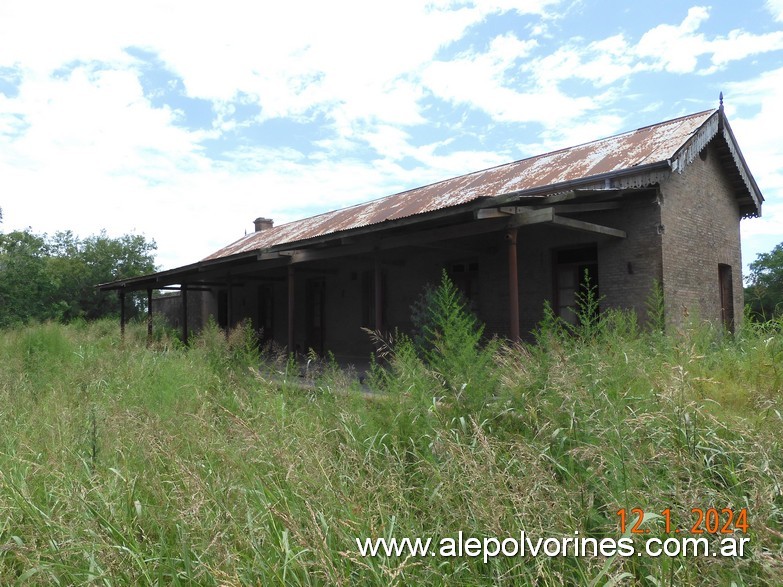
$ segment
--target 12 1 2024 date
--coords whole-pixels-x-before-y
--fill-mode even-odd
[[[732,534],[737,531],[747,533],[749,526],[747,508],[743,508],[738,511],[728,508],[692,508],[690,512],[693,516],[690,528],[685,530],[693,534]],[[630,532],[634,534],[646,534],[652,531],[648,528],[643,527],[645,512],[640,508],[633,508],[629,510],[622,508],[616,512],[619,518],[621,534],[625,534],[629,523],[631,523]],[[668,508],[663,510],[660,514],[664,521],[664,533],[674,532],[679,533],[684,530],[672,525],[672,511]]]

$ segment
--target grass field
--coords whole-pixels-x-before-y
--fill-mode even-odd
[[[385,368],[375,368],[368,383],[377,393],[364,395],[356,382],[326,363],[308,388],[300,386],[293,367],[258,355],[249,332],[239,328],[228,337],[211,327],[185,349],[160,329],[148,348],[145,325],[130,325],[122,342],[115,322],[34,325],[0,332],[0,580],[3,585],[717,585],[779,585],[783,576],[783,322],[747,326],[733,339],[700,326],[665,335],[640,331],[630,316],[610,313],[569,335],[551,321],[543,325],[536,345],[478,344],[470,323],[446,315],[441,334],[422,349],[403,337],[388,345]],[[618,509],[642,508],[648,515],[636,542],[664,534],[662,519],[651,516],[668,508],[676,525],[691,529],[694,508],[747,509],[749,548],[744,557],[497,557],[488,561],[469,557],[360,557],[355,538],[386,537],[508,537],[525,530],[531,537],[620,537]]]

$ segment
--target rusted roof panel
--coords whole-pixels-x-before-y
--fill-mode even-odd
[[[205,260],[216,259],[240,253],[303,241],[309,239],[461,205],[483,198],[491,198],[514,192],[522,192],[607,174],[622,172],[638,166],[669,161],[717,110],[710,110],[683,117],[622,134],[457,177],[369,202],[295,221],[262,231],[252,233],[208,256]]]

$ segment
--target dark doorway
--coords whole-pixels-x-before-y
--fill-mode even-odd
[[[324,319],[325,297],[325,282],[323,278],[312,278],[307,280],[306,285],[306,348],[314,350],[317,354],[322,355],[324,347]]]
[[[475,313],[478,311],[479,275],[479,266],[478,261],[461,261],[451,263],[448,268],[448,275],[455,287],[459,290],[468,306],[468,309]]]
[[[718,269],[721,309],[721,316],[724,327],[729,331],[733,333],[735,328],[734,319],[733,285],[732,272],[732,266],[725,264],[719,264]]]
[[[591,289],[595,300],[599,299],[598,277],[597,248],[595,244],[584,247],[565,249],[554,251],[554,309],[556,314],[567,322],[573,324],[577,324],[577,302],[580,296],[584,299],[588,291],[588,284]],[[598,311],[597,307],[593,310]]]
[[[376,323],[376,316],[375,305],[376,301],[375,288],[375,275],[374,271],[364,271],[361,275],[361,323],[362,327],[373,329],[380,328]],[[381,316],[383,324],[387,324],[386,319],[386,313],[387,285],[386,272],[382,270],[381,277]]]
[[[228,292],[225,290],[218,291],[217,307],[217,318],[219,327],[225,330],[228,326]]]
[[[264,343],[274,339],[274,300],[272,287],[268,285],[262,285],[258,287],[257,298],[257,319],[255,328],[259,338],[259,342]]]

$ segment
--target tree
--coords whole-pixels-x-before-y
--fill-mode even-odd
[[[771,252],[759,254],[754,262],[750,263],[749,287],[745,289],[746,301],[753,315],[761,319],[767,319],[783,315],[783,243],[779,243]]]
[[[58,232],[54,236],[36,235],[28,230],[0,235],[0,326],[26,322],[30,320],[53,320],[69,321],[76,318],[94,319],[119,313],[119,304],[116,293],[97,291],[96,284],[155,272],[154,256],[155,243],[139,235],[127,235],[117,238],[109,238],[105,232],[81,240],[70,231]],[[139,303],[131,303],[128,308],[131,316],[138,311]]]
[[[154,252],[157,247],[154,241],[147,241],[142,235],[125,235],[115,239],[110,238],[102,231],[99,235],[90,237],[82,242],[81,258],[87,268],[87,280],[81,283],[89,285],[86,289],[82,289],[81,308],[86,318],[90,319],[119,313],[119,304],[116,293],[99,291],[95,288],[97,284],[151,273],[155,271]],[[133,302],[129,307],[130,317],[134,315],[140,306],[139,300],[132,296]]]
[[[47,275],[46,264],[48,253],[46,240],[27,231],[15,231],[0,235],[0,326],[4,326],[46,316],[46,300],[51,295],[52,285]]]

